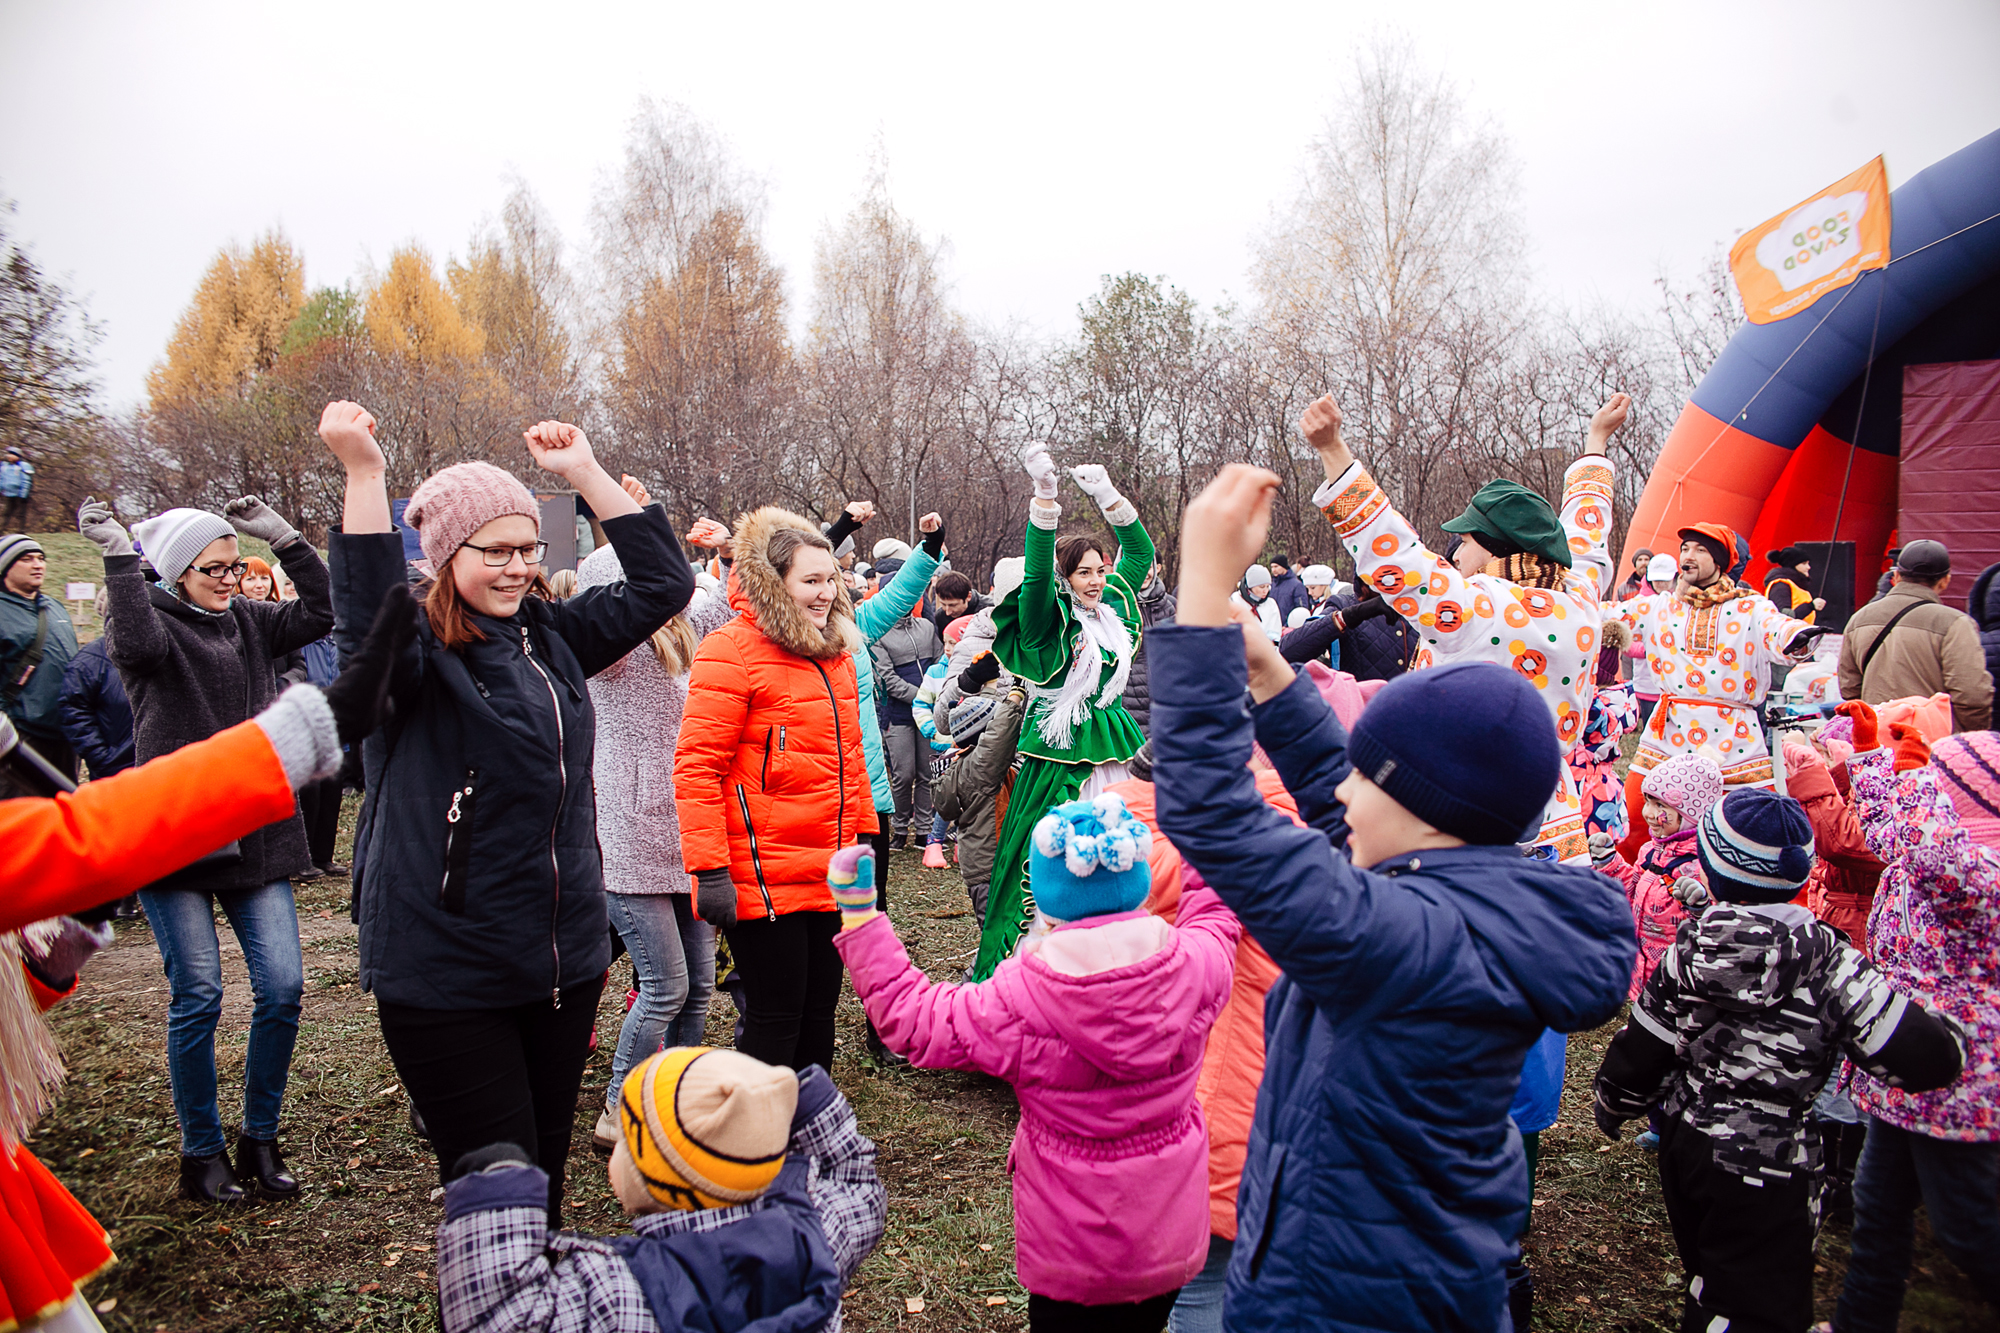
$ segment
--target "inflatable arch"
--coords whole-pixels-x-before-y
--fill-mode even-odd
[[[1678,551],[1677,530],[1697,521],[1725,522],[1747,537],[1753,556],[1746,578],[1761,588],[1768,549],[1799,542],[1854,542],[1856,601],[1866,601],[1899,520],[1899,468],[1906,415],[1904,366],[1956,372],[1944,363],[1993,362],[1985,368],[1969,367],[1979,396],[2000,404],[2000,248],[2000,130],[1916,174],[1892,193],[1891,261],[1780,321],[1741,326],[1704,377],[1670,434],[1629,526],[1620,571],[1638,548]],[[1978,493],[1966,495],[1961,512],[2000,514],[2000,422],[1988,421],[1983,444],[1958,431],[1955,470],[1974,458],[1985,475],[1959,474]],[[1951,537],[1912,522],[1905,537]],[[1976,563],[1957,580],[1961,590],[1978,570]],[[1991,530],[2000,520],[1972,520]]]

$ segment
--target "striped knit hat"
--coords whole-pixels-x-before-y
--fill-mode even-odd
[[[13,533],[0,535],[0,576],[18,560],[31,553],[45,553],[43,547],[33,538],[24,534]]]
[[[1796,800],[1759,788],[1739,788],[1730,792],[1699,819],[1698,852],[1711,894],[1719,901],[1764,904],[1784,903],[1797,895],[1809,877],[1815,863],[1813,831],[1803,807]]]
[[[1962,827],[1975,842],[2000,851],[2000,735],[1990,730],[1963,733],[1940,739],[1931,749],[1931,761],[1940,785],[1951,799]]]
[[[757,1199],[777,1177],[785,1159],[798,1097],[798,1078],[791,1070],[773,1066],[734,1051],[707,1047],[674,1047],[654,1055],[630,1072],[621,1089],[619,1118],[624,1144],[649,1195],[664,1208],[690,1210],[734,1207]]]

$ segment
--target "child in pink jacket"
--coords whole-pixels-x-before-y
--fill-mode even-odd
[[[1645,800],[1642,814],[1652,838],[1630,863],[1616,850],[1614,839],[1604,834],[1592,834],[1590,843],[1593,866],[1621,882],[1632,908],[1639,946],[1627,999],[1636,999],[1674,939],[1681,920],[1707,902],[1704,875],[1697,855],[1696,834],[1700,818],[1722,798],[1724,785],[1720,768],[1708,755],[1687,752],[1662,762],[1645,776],[1641,788]]]
[[[1030,851],[1030,887],[1048,930],[1037,927],[982,985],[934,985],[912,964],[887,919],[876,912],[869,849],[853,846],[835,854],[828,877],[844,917],[836,942],[865,1008],[887,1045],[919,1067],[978,1070],[1006,1080],[1017,1090],[1022,1115],[1008,1161],[1013,1176],[1017,1274],[1029,1294],[1030,1329],[1089,1328],[1155,1333],[1164,1326],[1177,1290],[1203,1269],[1209,1238],[1207,1133],[1195,1093],[1206,1037],[1230,991],[1240,926],[1206,886],[1185,889],[1175,926],[1140,910],[1149,890],[1150,831],[1110,793],[1054,807],[1035,828]]]

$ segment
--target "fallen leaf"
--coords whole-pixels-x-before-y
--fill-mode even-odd
[[[428,1200],[434,1203],[441,1199],[446,1191],[442,1186],[431,1189]]]
[[[392,1094],[397,1091],[399,1084],[392,1083],[379,1091],[377,1095],[386,1096]]]
[[[357,1169],[361,1164],[360,1158],[355,1157],[349,1159],[346,1164],[346,1169],[351,1170]]]
[[[217,1230],[221,1233],[226,1234],[231,1233],[232,1229],[231,1227],[225,1224],[218,1224]]]
[[[934,1161],[940,1161],[944,1159],[945,1154],[940,1153],[933,1156],[931,1160]]]
[[[1597,1253],[1600,1255],[1608,1255],[1609,1249],[1608,1245],[1604,1244],[1600,1244],[1597,1248]]]
[[[1008,1303],[1008,1298],[1000,1295],[994,1295],[986,1297],[985,1304],[988,1306],[1000,1306]]]
[[[430,1252],[433,1248],[432,1244],[418,1243],[407,1247],[413,1250],[423,1252]]]
[[[112,1297],[99,1302],[93,1307],[98,1314],[110,1314],[116,1307],[118,1302],[116,1297]]]
[[[370,1293],[380,1290],[381,1286],[380,1282],[371,1282],[360,1285],[357,1289],[358,1292],[363,1294]]]
[[[1539,1198],[1535,1198],[1531,1200],[1532,1206],[1540,1206],[1544,1204],[1546,1200]]]
[[[1575,1297],[1575,1302],[1579,1304],[1586,1305],[1591,1303],[1590,1297],[1579,1295]]]
[[[79,1153],[79,1159],[92,1155],[96,1152],[96,1148],[86,1148]]]
[[[392,1267],[398,1264],[402,1256],[400,1252],[396,1252],[390,1254],[383,1262],[383,1266],[388,1266]]]
[[[333,913],[328,909],[319,909],[318,916],[322,919],[331,919]]]
[[[366,1144],[368,1140],[364,1137],[353,1141],[350,1146],[362,1146]]]
[[[1610,1152],[1613,1145],[1606,1144],[1597,1147],[1596,1151],[1601,1154]]]
[[[919,1296],[905,1297],[904,1305],[908,1314],[922,1313],[926,1309],[924,1299]]]
[[[262,1223],[267,1227],[277,1227],[283,1224],[278,1220],[267,1220]]]
[[[982,1251],[987,1252],[991,1252],[993,1248],[992,1244],[984,1243],[979,1243],[978,1248]]]

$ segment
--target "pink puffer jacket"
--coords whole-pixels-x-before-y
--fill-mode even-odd
[[[1029,943],[980,985],[935,985],[913,966],[887,919],[876,918],[835,940],[866,1010],[885,1042],[919,1067],[979,1070],[1014,1085],[1023,1112],[1011,1151],[1018,1278],[1029,1293],[1084,1304],[1133,1303],[1181,1287],[1203,1268],[1209,1237],[1207,1133],[1195,1093],[1207,1034],[1229,993],[1240,926],[1211,890],[1185,891],[1175,926],[1140,910],[1063,925]]]
[[[1675,881],[1689,876],[1705,884],[1706,878],[1697,856],[1695,830],[1690,830],[1648,843],[1641,850],[1635,864],[1618,855],[1597,868],[1622,883],[1632,909],[1639,946],[1627,999],[1636,1000],[1668,948],[1673,945],[1679,925],[1689,914],[1672,892]]]

